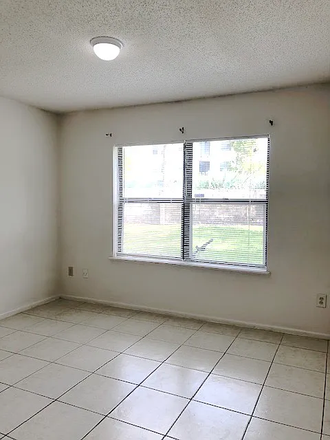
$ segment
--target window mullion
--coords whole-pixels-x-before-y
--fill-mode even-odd
[[[183,260],[190,260],[191,256],[191,246],[192,248],[191,237],[192,228],[191,221],[191,216],[192,182],[193,160],[193,144],[190,142],[185,142],[183,149],[184,153],[183,166],[183,194],[182,217],[182,228],[181,232],[182,238],[182,248],[181,248]]]

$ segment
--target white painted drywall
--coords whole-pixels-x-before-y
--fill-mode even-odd
[[[25,307],[52,296],[57,282],[58,260],[58,139],[57,133],[58,124],[55,116],[11,100],[0,98],[0,316]]]
[[[320,309],[315,306],[317,293],[330,293],[330,86],[319,86],[187,102],[75,113],[63,118],[61,136],[61,208],[62,286],[64,294],[159,309],[268,326],[277,326],[326,334],[330,334],[330,308]],[[270,276],[252,275],[212,270],[109,260],[112,248],[112,165],[114,144],[148,143],[197,138],[265,134],[271,134],[269,237],[269,264]],[[75,277],[67,277],[67,265],[75,266]],[[89,268],[89,279],[82,279],[82,268]],[[105,138],[105,132],[113,132],[113,138]],[[178,131],[181,126],[186,128],[185,136]],[[274,119],[274,127],[269,126],[268,119]]]

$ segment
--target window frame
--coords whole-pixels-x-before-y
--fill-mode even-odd
[[[270,155],[271,140],[269,134],[261,134],[259,135],[251,135],[195,139],[173,141],[167,142],[123,144],[114,146],[114,152],[113,207],[113,258],[142,261],[163,262],[176,264],[216,268],[227,268],[245,272],[245,269],[258,272],[267,271],[268,265],[268,227],[269,193]],[[192,197],[193,167],[193,143],[198,142],[206,142],[232,140],[254,139],[267,138],[266,171],[266,186],[264,199],[241,199]],[[208,260],[200,260],[192,258],[192,208],[194,203],[203,204],[222,204],[265,205],[264,220],[263,254],[264,264],[256,264]],[[181,198],[141,197],[123,197],[123,148],[146,145],[169,145],[172,144],[183,144],[183,193]],[[123,213],[125,203],[177,203],[182,205],[181,228],[181,257],[173,257],[145,254],[130,254],[122,252],[123,238]]]

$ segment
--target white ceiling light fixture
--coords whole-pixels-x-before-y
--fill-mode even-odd
[[[123,44],[118,39],[110,37],[94,37],[90,42],[93,48],[95,54],[101,59],[107,61],[113,60],[119,55],[121,48],[122,50]]]

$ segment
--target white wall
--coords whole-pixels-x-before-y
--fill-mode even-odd
[[[75,113],[66,116],[62,121],[61,164],[61,206],[62,286],[64,294],[117,302],[226,320],[241,321],[266,326],[278,326],[330,335],[330,308],[320,309],[315,306],[317,293],[330,293],[330,193],[330,85],[186,102]],[[271,134],[270,205],[269,230],[269,276],[234,273],[217,270],[201,269],[108,260],[112,247],[112,160],[114,144],[164,142],[184,139],[263,134]],[[67,265],[75,266],[75,277],[67,277]],[[81,268],[89,268],[89,280],[82,279]],[[180,125],[187,129],[183,137],[179,130]],[[113,132],[113,138],[105,138],[105,132]],[[274,127],[269,126],[268,119],[274,119]]]
[[[57,281],[58,259],[58,157],[57,132],[58,126],[56,117],[41,111],[0,97],[0,316],[30,305],[53,295]]]

